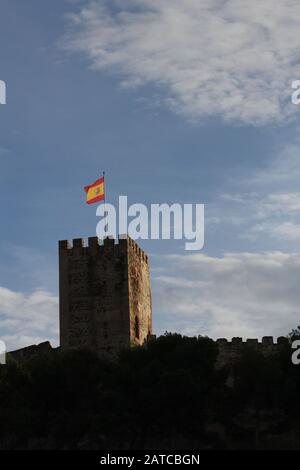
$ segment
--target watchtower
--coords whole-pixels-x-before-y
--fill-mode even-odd
[[[60,304],[60,343],[61,347],[79,346],[92,348],[100,353],[117,353],[120,349],[142,344],[152,333],[152,314],[150,277],[148,257],[140,247],[129,237],[123,237],[118,240],[106,238],[101,245],[97,237],[90,237],[86,247],[82,239],[74,239],[72,244],[65,240],[59,242],[59,282]]]

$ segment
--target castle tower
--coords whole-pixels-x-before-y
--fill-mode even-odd
[[[100,245],[97,237],[88,238],[88,246],[84,246],[83,239],[74,239],[72,246],[65,240],[59,242],[59,282],[60,304],[60,347],[82,346],[91,348],[101,353],[114,353],[121,349],[143,344],[147,337],[152,334],[152,315],[150,278],[148,257],[131,238],[120,238],[118,242],[110,238],[104,239],[104,244]]]

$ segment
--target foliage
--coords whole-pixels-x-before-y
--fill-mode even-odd
[[[198,446],[218,447],[220,437],[206,431],[210,423],[217,422],[224,426],[225,433],[243,433],[239,417],[248,410],[257,417],[269,411],[280,426],[295,429],[299,429],[300,411],[297,395],[300,385],[300,369],[292,365],[290,358],[290,347],[282,346],[276,357],[267,358],[256,352],[247,350],[233,366],[220,369],[216,365],[218,352],[216,343],[206,337],[190,338],[175,334],[167,333],[142,347],[124,351],[114,361],[101,359],[92,351],[81,349],[57,350],[20,363],[9,358],[7,365],[0,368],[0,448],[111,448],[115,447],[132,448],[142,447],[147,442],[161,442],[166,438],[185,439],[184,443],[197,441]],[[228,375],[234,376],[234,387],[228,387]],[[260,422],[257,418],[252,431],[256,433]]]

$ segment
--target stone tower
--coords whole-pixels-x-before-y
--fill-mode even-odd
[[[113,354],[121,349],[143,344],[146,339],[152,334],[152,315],[150,278],[148,257],[136,243],[130,238],[119,238],[119,242],[107,237],[102,245],[96,236],[88,239],[88,246],[84,246],[83,239],[74,239],[72,245],[66,240],[59,242],[59,281],[60,303],[60,347],[82,346],[91,348],[101,353],[108,353]]]

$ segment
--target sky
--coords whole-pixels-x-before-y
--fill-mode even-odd
[[[54,347],[58,344],[58,240],[94,236],[96,232],[96,205],[86,206],[83,188],[106,171],[107,201],[116,204],[120,195],[128,195],[129,204],[176,203],[205,204],[205,246],[200,252],[184,251],[184,240],[137,241],[150,256],[152,284],[154,332],[159,335],[169,331],[190,335],[207,335],[213,338],[239,336],[244,338],[285,335],[300,323],[300,151],[300,107],[291,102],[291,82],[300,78],[300,4],[292,0],[170,0],[54,0],[50,2],[11,0],[0,0],[0,79],[7,84],[7,103],[0,106],[0,204],[1,224],[0,241],[0,336],[10,350],[49,339]]]

